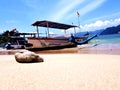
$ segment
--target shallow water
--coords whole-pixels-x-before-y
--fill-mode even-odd
[[[96,43],[100,44],[109,43],[113,44],[120,43],[120,34],[115,34],[111,35],[101,35],[95,38],[88,43],[91,44],[96,44]]]

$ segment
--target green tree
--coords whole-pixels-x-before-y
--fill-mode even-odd
[[[12,41],[11,36],[19,36],[19,32],[16,30],[10,30],[12,31],[7,30],[0,35],[0,44],[10,42]]]

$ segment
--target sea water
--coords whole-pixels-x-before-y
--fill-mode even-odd
[[[97,48],[108,49],[119,49],[120,51],[120,34],[114,34],[110,35],[100,35],[97,37],[91,40],[88,44],[92,45],[91,44],[96,46],[92,48],[95,48],[99,49]],[[119,51],[119,53],[120,53],[120,52]]]
[[[110,35],[100,35],[89,42],[89,44],[120,44],[120,34],[114,34]]]

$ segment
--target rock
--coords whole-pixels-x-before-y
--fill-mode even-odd
[[[21,63],[25,63],[38,62],[43,62],[43,58],[42,58],[37,54],[33,52],[29,51],[22,51],[24,52],[19,52],[15,54],[15,58],[17,62]]]

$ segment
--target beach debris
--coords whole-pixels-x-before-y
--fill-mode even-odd
[[[21,52],[15,53],[15,58],[17,62],[22,63],[26,63],[39,62],[43,62],[44,61],[43,58],[42,58],[37,54],[33,52],[29,51],[25,51]]]

